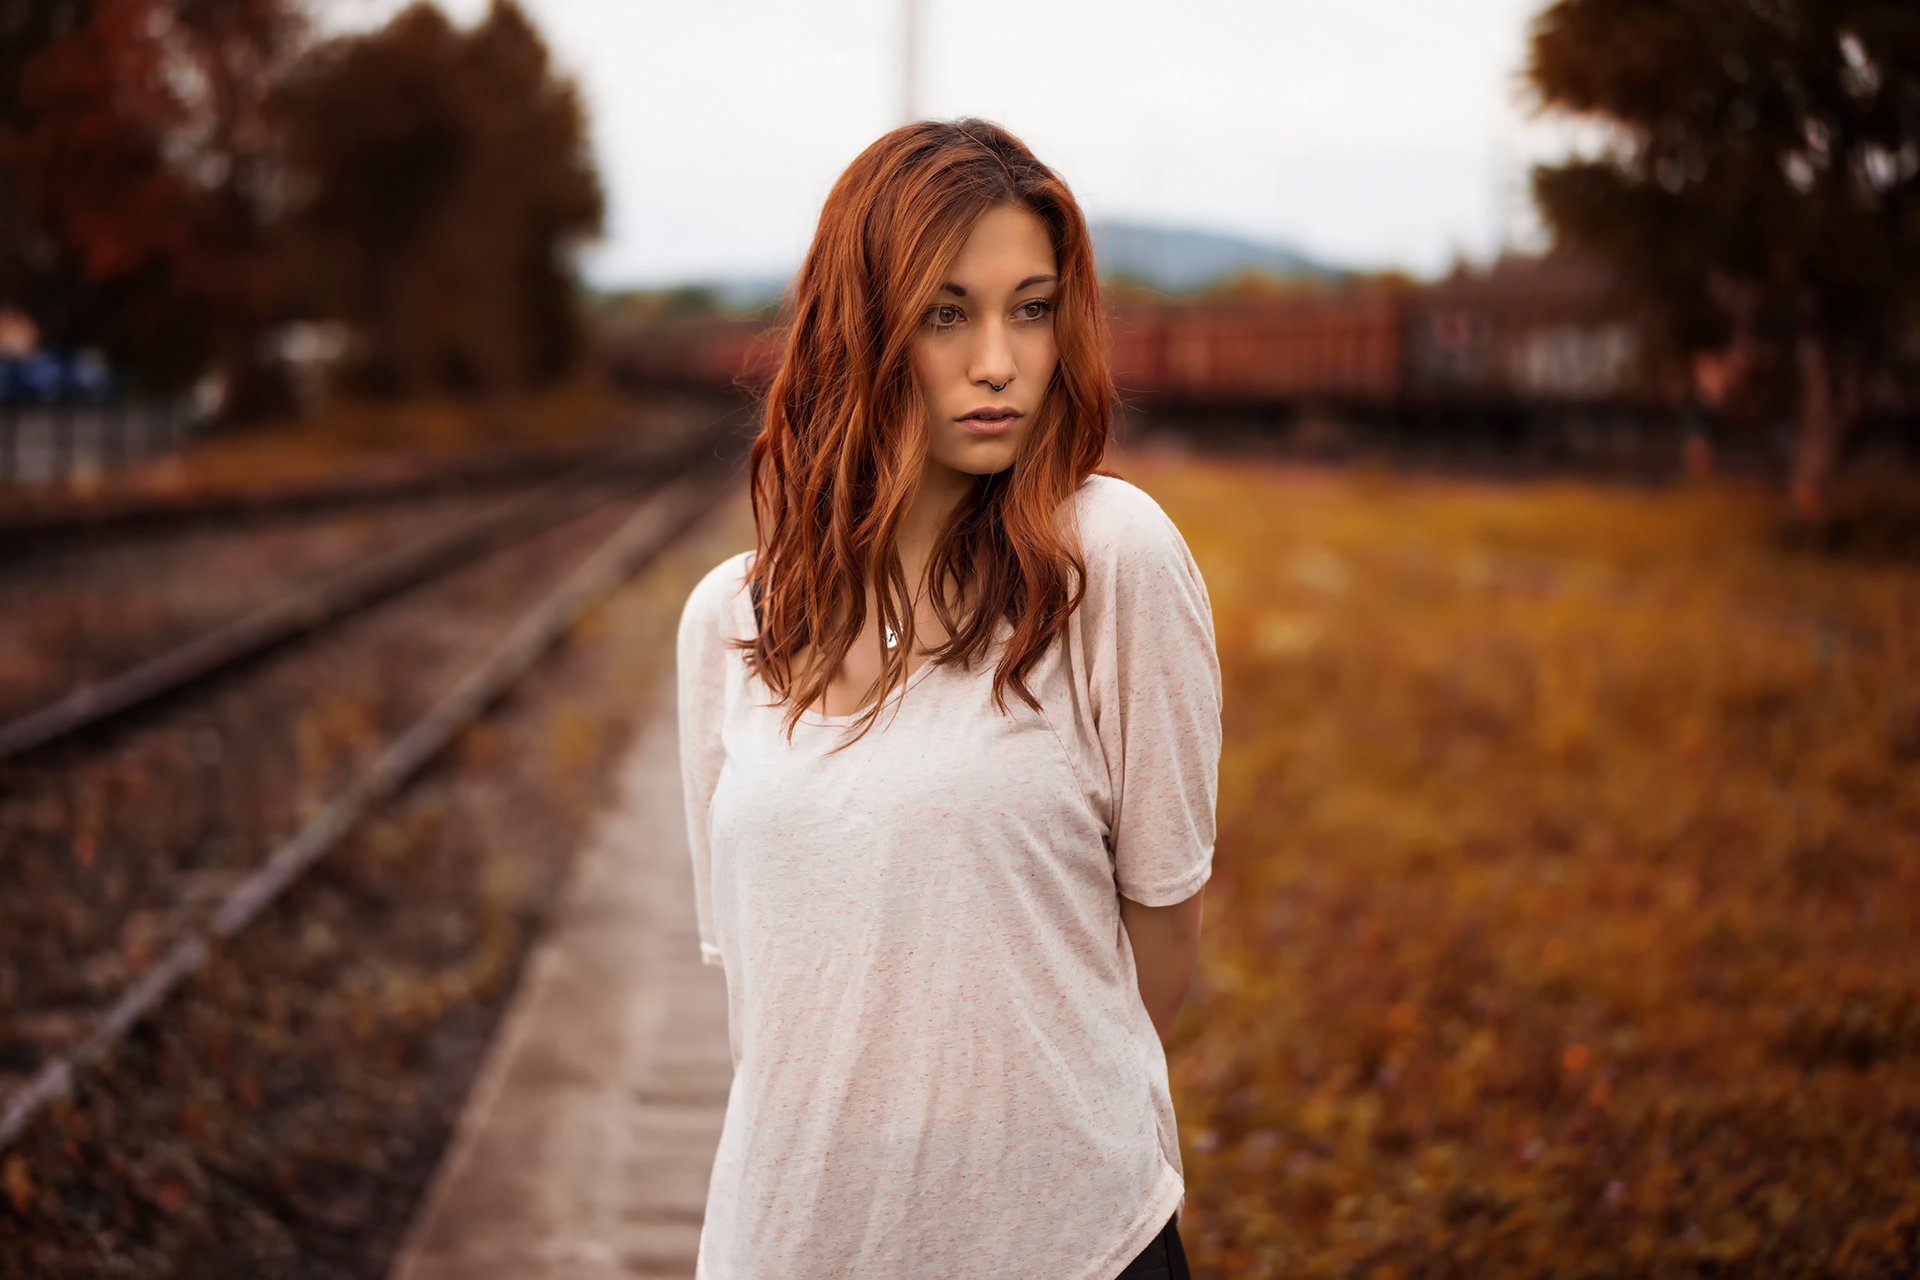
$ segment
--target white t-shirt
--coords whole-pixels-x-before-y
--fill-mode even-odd
[[[1089,582],[1064,636],[1025,677],[1044,709],[1035,712],[1009,687],[1005,716],[991,702],[991,676],[1012,627],[1002,619],[988,655],[971,671],[923,660],[858,744],[829,757],[858,716],[806,713],[788,744],[773,693],[724,640],[754,634],[745,551],[718,564],[691,591],[679,625],[677,664],[682,769],[702,959],[724,968],[734,1073],[706,1206],[696,1280],[990,1280],[1110,1280],[1154,1238],[1185,1196],[1164,1051],[1140,996],[1118,897],[1159,906],[1186,900],[1210,877],[1221,732],[1221,689],[1208,590],[1179,530],[1149,494],[1121,478],[1092,475],[1072,498]]]

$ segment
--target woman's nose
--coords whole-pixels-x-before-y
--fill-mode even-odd
[[[973,373],[974,380],[996,386],[1004,386],[1013,378],[1015,371],[1013,353],[1004,328],[996,325],[983,326],[980,344],[975,354]]]

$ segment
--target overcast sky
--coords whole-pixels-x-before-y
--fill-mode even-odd
[[[1457,251],[1484,258],[1503,241],[1535,246],[1540,232],[1524,194],[1527,163],[1565,153],[1573,133],[1563,123],[1531,120],[1517,87],[1529,20],[1545,0],[1345,0],[1342,5],[1150,0],[915,0],[921,11],[917,116],[983,115],[1013,130],[1068,182],[1090,217],[1130,218],[1235,232],[1285,244],[1334,264],[1442,272]],[[609,203],[605,238],[581,258],[588,279],[603,286],[787,273],[799,264],[832,180],[863,147],[905,118],[904,0],[522,0],[565,70],[581,81]],[[320,0],[324,19],[334,29],[375,25],[402,7],[398,0]],[[440,0],[462,25],[484,14],[488,0]]]

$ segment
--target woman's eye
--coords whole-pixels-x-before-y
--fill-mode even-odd
[[[927,310],[924,318],[935,329],[947,329],[955,327],[963,317],[958,308],[950,304],[941,304]],[[1024,304],[1014,313],[1025,322],[1032,323],[1043,320],[1053,309],[1052,300],[1036,299]]]

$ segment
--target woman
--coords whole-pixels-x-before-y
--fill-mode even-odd
[[[1114,399],[1085,218],[1063,183],[1002,128],[968,118],[900,127],[866,149],[832,187],[790,302],[785,350],[749,460],[758,545],[722,561],[689,594],[678,632],[678,707],[701,958],[724,969],[735,1072],[706,1207],[697,1275],[703,1280],[1102,1279],[1188,1274],[1176,1226],[1185,1186],[1162,1046],[1192,973],[1215,827],[1221,689],[1207,589],[1180,533],[1151,497],[1100,466]]]

